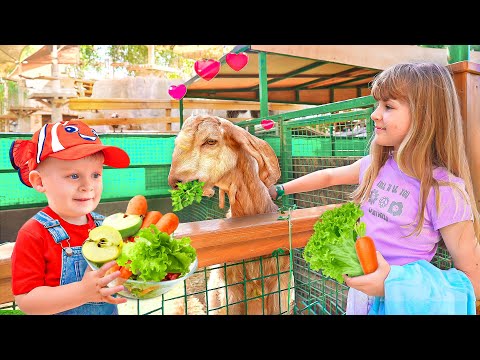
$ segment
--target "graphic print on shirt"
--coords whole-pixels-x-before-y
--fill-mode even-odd
[[[398,194],[394,197],[397,199],[400,197],[406,200],[411,193],[407,190],[399,187],[398,185],[384,182],[381,179],[370,192],[368,202],[372,205],[376,205],[378,208],[386,210],[387,214],[371,207],[368,210],[371,214],[388,222],[389,220],[388,216],[401,216],[403,209],[403,201],[395,201],[390,198],[394,195],[392,194]]]

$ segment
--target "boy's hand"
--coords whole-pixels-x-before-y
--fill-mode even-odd
[[[124,290],[124,286],[120,285],[112,287],[108,287],[108,284],[115,279],[120,276],[120,271],[116,271],[107,275],[106,274],[109,269],[116,264],[115,259],[105,264],[97,270],[92,270],[88,266],[81,281],[81,284],[84,288],[85,295],[88,302],[105,302],[113,304],[118,304],[125,303],[127,299],[120,297],[113,297],[112,295],[120,291]]]
[[[376,253],[378,262],[378,266],[377,270],[372,273],[365,275],[353,277],[350,277],[346,275],[342,275],[347,286],[354,288],[370,296],[384,296],[385,294],[384,282],[388,275],[390,271],[390,266],[378,250]]]

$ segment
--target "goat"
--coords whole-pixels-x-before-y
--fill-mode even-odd
[[[204,182],[203,195],[211,197],[215,194],[214,186],[219,188],[219,207],[224,208],[225,194],[228,195],[230,206],[226,216],[234,217],[277,212],[278,208],[269,195],[268,187],[276,183],[281,174],[278,160],[271,146],[265,141],[254,136],[244,129],[223,118],[207,115],[193,115],[186,119],[181,130],[176,138],[168,180],[170,187],[175,188],[177,183],[197,180]],[[278,257],[279,267],[281,273],[278,277],[277,259],[273,257],[262,260],[261,269],[259,257],[245,264],[227,265],[226,271],[220,266],[210,266],[210,274],[207,285],[209,309],[209,314],[225,314],[228,305],[228,314],[278,314],[286,311],[288,307],[288,284],[290,280],[288,256]],[[290,290],[291,310],[294,302],[292,281]],[[228,303],[226,297],[225,284],[228,284]],[[242,302],[245,293],[247,301]],[[264,278],[262,290],[262,274]]]

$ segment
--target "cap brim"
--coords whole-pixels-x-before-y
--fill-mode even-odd
[[[17,171],[20,181],[25,185],[29,187],[33,187],[29,181],[29,177],[30,169],[28,165],[29,164],[23,164],[17,165],[14,153],[22,150],[18,150],[20,149],[15,146],[17,145],[21,147],[21,143],[26,142],[25,140],[15,140],[17,141],[13,141],[10,147],[9,154],[10,161],[13,168]]]
[[[29,187],[33,187],[30,182],[29,180],[29,176],[30,170],[28,166],[24,166],[22,167],[17,169],[20,181],[25,185]]]
[[[51,157],[64,160],[76,160],[93,154],[99,151],[103,151],[104,155],[104,164],[112,167],[119,168],[123,168],[128,167],[130,163],[130,159],[128,155],[125,151],[118,147],[98,144],[79,144],[81,145],[74,146],[67,149],[56,152],[49,155]]]

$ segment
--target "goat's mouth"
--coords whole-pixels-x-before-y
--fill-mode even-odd
[[[194,181],[198,179],[187,180],[187,181],[180,179],[175,179],[171,180],[169,179],[168,183],[170,187],[174,190],[178,190],[178,184],[181,183],[193,182]]]
[[[203,189],[202,196],[211,197],[215,195],[214,185],[209,184],[205,183],[203,187]],[[178,179],[172,180],[169,181],[169,186],[174,190],[178,190],[178,183],[183,183],[197,181],[201,182],[201,180],[197,178],[198,179],[193,179],[185,181],[185,180]]]

